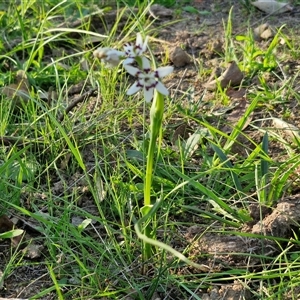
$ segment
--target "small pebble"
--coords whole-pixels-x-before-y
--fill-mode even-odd
[[[171,51],[170,55],[170,59],[173,63],[175,67],[182,67],[190,63],[190,58],[188,54],[183,50],[179,47],[176,47]]]

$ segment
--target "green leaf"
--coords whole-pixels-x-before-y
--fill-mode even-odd
[[[13,238],[22,234],[23,234],[24,230],[19,229],[15,229],[15,230],[8,231],[0,234],[0,238],[3,239]]]
[[[246,36],[241,36],[239,35],[234,38],[238,41],[246,41],[244,40],[248,41],[250,39]]]
[[[185,6],[184,8],[183,6],[183,10],[190,13],[194,13],[199,14],[199,11],[193,7],[191,6]]]
[[[210,11],[205,10],[197,12],[201,15],[209,15],[212,13]]]
[[[185,143],[182,143],[184,152],[184,158],[187,159],[192,155],[195,150],[197,145],[201,139],[202,135],[202,134],[196,132],[190,136]]]
[[[36,160],[28,158],[24,159],[19,159],[15,161],[14,161],[9,165],[8,166],[6,174],[7,178],[9,178],[15,180],[21,179],[21,181],[28,181],[32,180],[39,167],[39,165]]]
[[[229,170],[230,172],[236,188],[239,191],[243,191],[240,180],[234,170],[234,168],[229,159],[226,155],[218,146],[211,143],[211,146],[216,153],[220,159],[225,165]]]
[[[92,221],[92,219],[86,219],[78,226],[78,229],[81,233]]]
[[[145,217],[151,210],[153,206],[154,205],[147,205],[143,206],[140,210],[140,211],[143,217]]]
[[[197,181],[197,176],[191,177],[191,178],[181,172],[175,168],[172,167],[173,172],[180,176],[180,177],[186,181],[185,185],[186,184],[188,184],[197,190],[201,193],[206,195],[207,197],[207,201],[214,207],[215,211],[216,211],[222,214],[226,217],[238,222],[244,221],[244,216],[243,215],[239,215],[237,210],[234,209],[224,201],[215,194],[214,191],[209,189],[209,188]]]

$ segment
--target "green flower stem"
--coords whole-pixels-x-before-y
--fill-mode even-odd
[[[155,150],[157,139],[161,131],[161,127],[164,110],[164,99],[163,95],[156,91],[154,98],[153,103],[151,107],[150,114],[150,141],[148,151],[147,161],[146,178],[145,190],[144,199],[144,205],[146,206],[151,205],[150,196],[151,194],[152,176],[154,157]]]
[[[150,112],[150,141],[148,150],[146,171],[144,193],[144,206],[141,211],[144,218],[148,214],[152,207],[151,202],[151,191],[153,171],[154,156],[157,140],[160,135],[162,127],[162,123],[164,108],[164,96],[155,90],[154,98]],[[152,248],[151,244],[144,243],[143,257],[144,261],[150,258],[152,254]],[[144,229],[144,235],[150,238],[155,236],[151,227],[151,222],[148,222]],[[158,153],[160,149],[158,146]]]
[[[162,122],[164,109],[164,99],[163,95],[156,91],[152,106],[150,112],[150,141],[148,151],[147,162],[145,183],[144,198],[144,205],[147,206],[151,205],[150,195],[151,195],[152,176],[153,168],[154,156],[157,140],[160,134],[162,126]]]

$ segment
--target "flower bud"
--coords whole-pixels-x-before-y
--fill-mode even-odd
[[[124,57],[124,52],[119,51],[115,49],[107,47],[103,47],[105,48],[100,48],[96,49],[93,53],[94,57],[99,59],[109,66],[114,67],[118,65],[123,57]]]

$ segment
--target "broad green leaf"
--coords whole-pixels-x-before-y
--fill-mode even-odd
[[[0,238],[3,239],[13,238],[22,234],[23,234],[24,230],[19,229],[15,229],[15,230],[8,231],[0,234]]]

